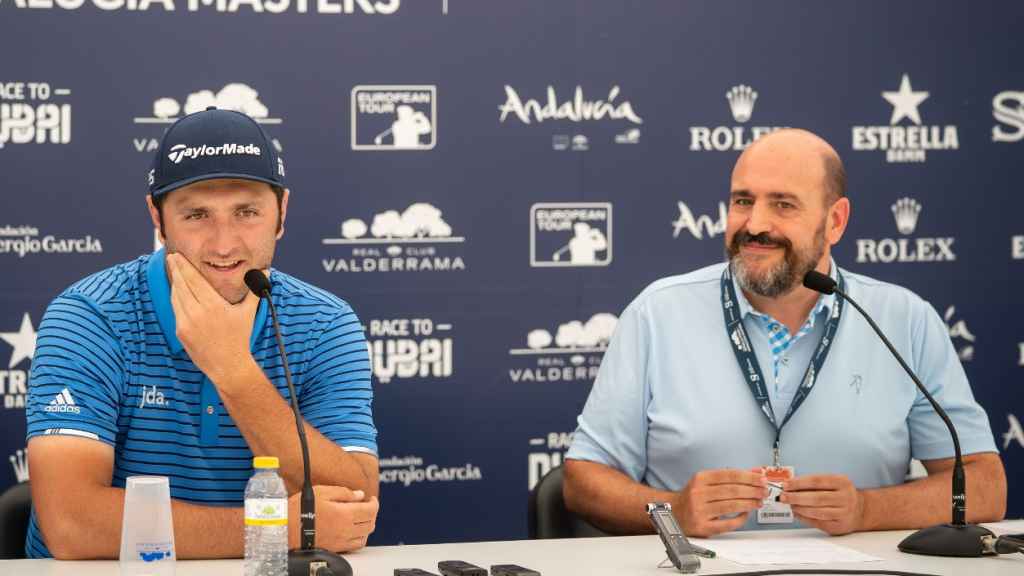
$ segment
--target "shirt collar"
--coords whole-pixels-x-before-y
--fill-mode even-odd
[[[735,274],[731,274],[735,292],[737,296],[740,316],[742,318],[749,314],[756,317],[767,318],[768,316],[754,309],[736,280]],[[819,314],[832,308],[836,296],[834,293],[828,295],[824,294],[820,294],[816,304],[809,314],[807,322],[813,327],[815,319]],[[837,268],[834,261],[830,256],[830,262],[829,275],[833,280],[837,280]]]
[[[161,249],[151,255],[147,267],[146,272],[150,295],[161,330],[172,353],[178,355],[184,351],[183,346],[176,335],[176,321],[171,302],[171,290],[166,271],[165,258],[165,248]],[[254,349],[258,337],[262,330],[267,317],[267,303],[261,298],[256,315],[250,340],[250,348]],[[271,282],[274,274],[270,274]]]

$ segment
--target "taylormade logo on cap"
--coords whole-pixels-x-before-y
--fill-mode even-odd
[[[206,156],[239,155],[247,154],[255,156],[259,156],[263,153],[259,147],[251,143],[246,145],[230,143],[226,143],[219,146],[212,146],[204,145],[196,147],[191,147],[181,144],[172,146],[168,155],[169,159],[177,165],[184,159],[194,159]]]

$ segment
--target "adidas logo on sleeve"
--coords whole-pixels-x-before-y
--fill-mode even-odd
[[[54,398],[44,409],[45,412],[52,413],[63,413],[80,414],[81,409],[76,403],[68,388],[66,387],[60,392]]]

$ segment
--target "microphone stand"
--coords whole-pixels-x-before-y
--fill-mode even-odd
[[[349,563],[341,555],[315,547],[315,495],[312,487],[307,440],[281,334],[275,307],[270,296],[270,282],[262,272],[257,270],[251,270],[244,275],[247,286],[260,297],[266,299],[271,314],[278,350],[282,361],[289,393],[291,406],[295,419],[302,455],[304,479],[300,499],[300,517],[301,521],[300,548],[288,551],[288,576],[352,576],[353,571]]]
[[[825,275],[812,270],[805,275],[803,284],[807,288],[827,294],[838,294],[861,314],[893,355],[949,429],[954,444],[955,460],[952,476],[952,522],[920,529],[899,542],[898,549],[905,553],[940,556],[975,557],[992,552],[985,545],[987,537],[995,538],[994,534],[984,527],[966,522],[966,483],[959,438],[952,421],[914,373],[874,321],[858,304],[836,286],[835,281]]]

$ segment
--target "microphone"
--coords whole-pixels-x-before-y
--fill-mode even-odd
[[[271,297],[271,282],[261,270],[251,269],[244,274],[244,282],[253,293],[266,300],[271,314],[278,351],[282,361],[292,409],[297,427],[302,456],[304,479],[300,498],[301,540],[300,548],[288,551],[288,576],[324,576],[325,572],[338,576],[350,576],[354,573],[349,563],[338,554],[315,547],[315,497],[311,480],[308,444],[280,330],[276,310]]]
[[[898,547],[902,552],[927,555],[967,557],[979,556],[995,552],[986,546],[987,538],[996,538],[992,532],[981,526],[966,523],[966,483],[959,439],[954,426],[947,414],[932,396],[869,315],[853,300],[837,287],[836,280],[813,269],[804,276],[803,283],[805,287],[820,293],[839,295],[862,315],[926,398],[950,431],[954,445],[955,461],[952,478],[952,523],[929,527],[916,531],[901,542]]]

